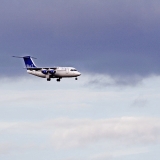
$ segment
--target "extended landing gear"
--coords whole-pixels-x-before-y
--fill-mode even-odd
[[[46,75],[47,81],[51,81],[51,79],[50,75]]]
[[[59,78],[58,77],[57,82],[60,82],[61,79]]]
[[[78,80],[77,76],[75,79],[76,80]]]

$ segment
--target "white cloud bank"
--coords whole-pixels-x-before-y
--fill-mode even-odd
[[[117,142],[124,145],[143,144],[151,143],[155,143],[159,142],[160,138],[160,126],[159,119],[151,118],[142,118],[128,117],[125,117],[121,118],[106,119],[98,120],[70,120],[68,119],[64,120],[63,127],[60,127],[55,130],[52,134],[53,145],[60,148],[64,147],[68,148],[69,147],[81,146],[100,141],[112,141]]]
[[[131,146],[136,145],[152,144],[160,142],[160,118],[132,117],[123,117],[121,118],[116,118],[96,120],[88,119],[75,119],[63,118],[55,119],[47,121],[30,123],[31,122],[16,122],[18,123],[1,122],[0,125],[1,134],[11,134],[15,133],[22,136],[26,134],[35,135],[35,134],[47,137],[48,144],[52,145],[56,149],[69,149],[77,147],[86,147],[92,144],[99,142],[108,143],[114,142],[117,146],[119,144],[124,146],[129,145]]]

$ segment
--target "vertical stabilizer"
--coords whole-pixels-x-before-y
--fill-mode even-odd
[[[37,68],[34,62],[30,56],[25,56],[23,57],[26,67],[27,68]]]

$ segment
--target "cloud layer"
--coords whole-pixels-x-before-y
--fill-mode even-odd
[[[100,119],[101,120],[83,119],[78,119],[60,118],[46,121],[38,122],[31,122],[33,123],[27,122],[1,122],[0,124],[1,134],[17,134],[23,136],[30,133],[33,137],[36,134],[40,134],[48,138],[48,143],[51,139],[51,145],[56,149],[69,149],[77,147],[86,147],[95,144],[99,142],[104,143],[115,143],[115,145],[131,145],[131,146],[135,145],[160,144],[160,123],[158,118],[132,117],[121,117],[123,118]]]

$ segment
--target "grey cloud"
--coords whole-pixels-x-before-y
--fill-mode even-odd
[[[130,86],[134,86],[141,85],[143,78],[140,76],[135,75],[134,77],[126,76],[107,76],[109,77],[101,75],[96,74],[98,75],[94,75],[94,77],[91,77],[84,85],[84,86],[88,86],[88,85],[92,87],[96,87],[100,88],[117,86],[119,87]]]
[[[3,1],[0,7],[0,20],[2,25],[0,27],[0,50],[1,56],[0,65],[2,68],[1,75],[6,76],[21,75],[23,71],[18,68],[21,67],[21,63],[10,58],[12,54],[21,55],[29,54],[40,58],[36,61],[40,66],[53,65],[72,65],[78,68],[79,70],[93,74],[103,74],[115,77],[133,77],[136,75],[143,77],[160,73],[159,68],[160,67],[159,58],[160,44],[159,46],[160,36],[160,25],[159,18],[160,14],[159,10],[160,2],[155,0],[154,1],[138,0],[133,1],[129,0],[115,1],[117,0],[99,1],[94,0],[80,1],[76,1],[70,0],[66,2],[62,0],[58,1],[52,1],[48,0],[44,1],[26,1],[14,0],[11,2],[7,1]],[[10,71],[14,65],[14,71]]]
[[[149,102],[148,101],[145,97],[141,96],[138,97],[138,98],[133,101],[132,106],[135,107],[146,107],[147,106]]]

